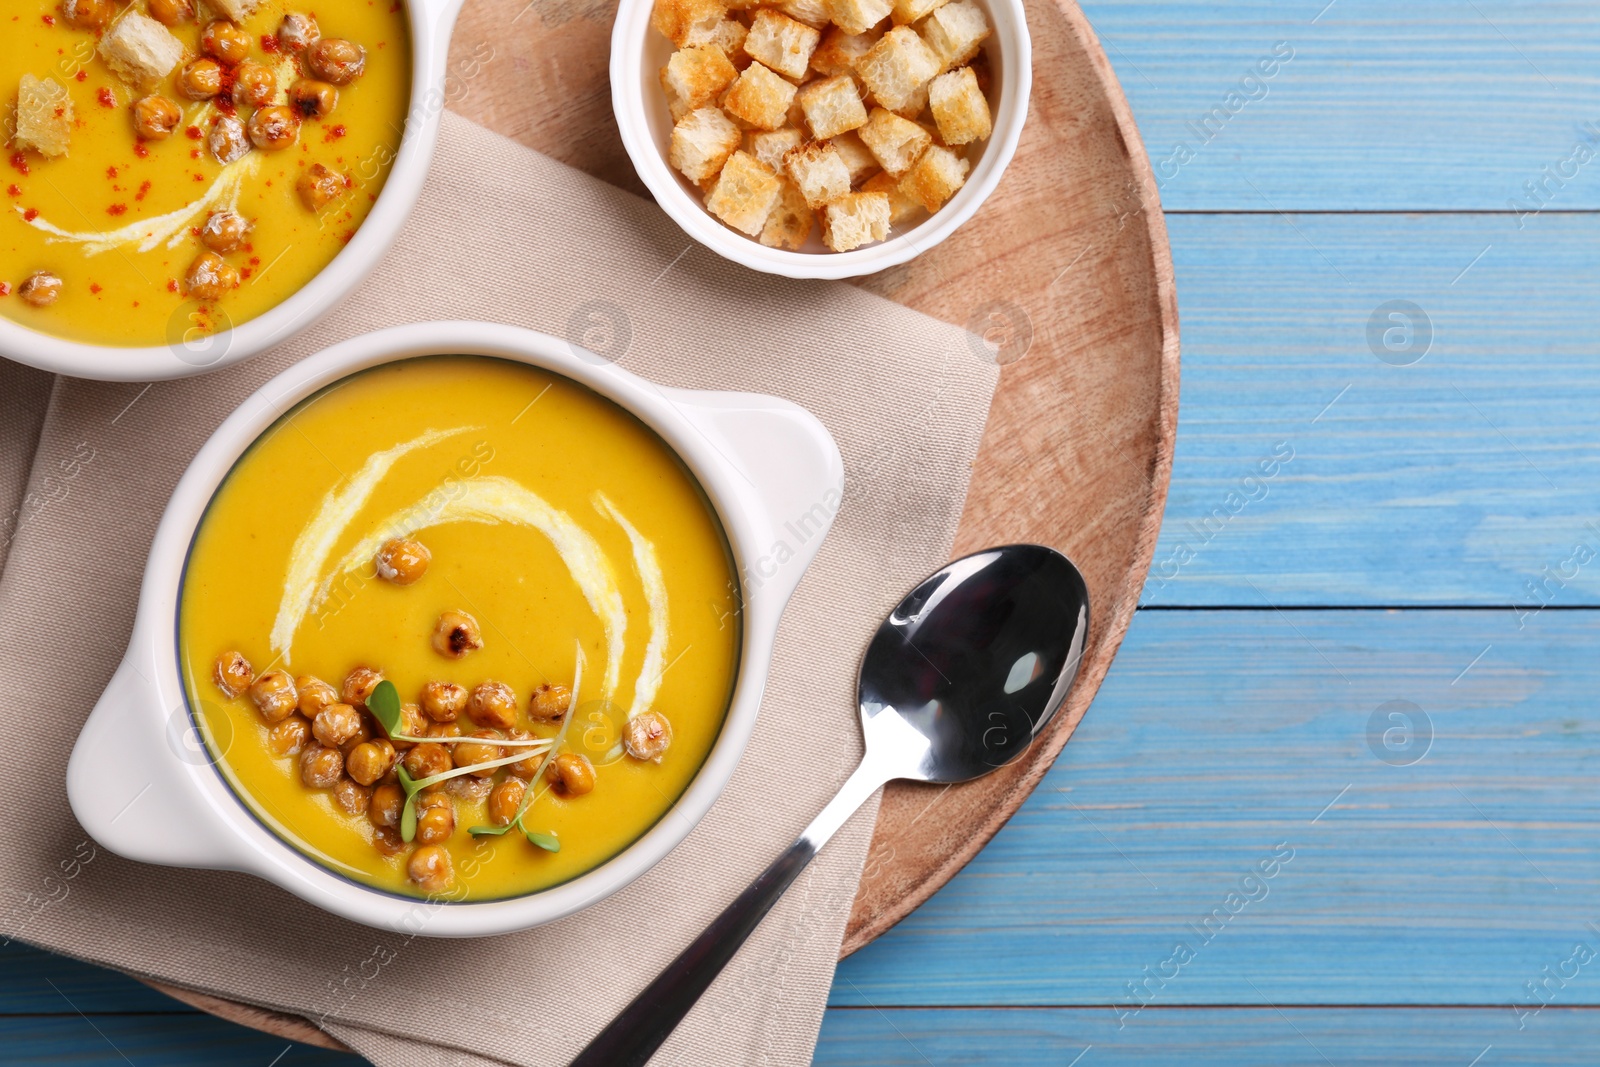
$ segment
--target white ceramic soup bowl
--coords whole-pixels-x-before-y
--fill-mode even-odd
[[[799,251],[771,248],[723,224],[705,208],[700,190],[668,164],[668,151],[673,124],[658,75],[673,51],[673,44],[649,26],[653,0],[621,0],[613,30],[610,61],[613,108],[623,143],[639,175],[659,205],[693,238],[725,258],[760,271],[794,278],[837,279],[867,275],[908,261],[944,240],[971,217],[993,191],[1012,158],[1027,117],[1031,87],[1031,43],[1022,0],[974,0],[988,15],[993,32],[983,46],[993,75],[989,99],[993,120],[992,135],[967,157],[973,162],[966,183],[940,210],[901,230],[898,226],[885,241],[840,254],[826,249],[814,230],[809,246]]]
[[[368,276],[394,241],[419,197],[437,141],[441,116],[448,99],[447,56],[450,37],[463,0],[404,0],[409,20],[412,49],[411,93],[405,129],[383,189],[367,217],[346,246],[308,284],[260,316],[215,334],[184,333],[180,321],[166,345],[143,347],[104,346],[71,341],[27,328],[7,318],[0,318],[0,356],[62,375],[113,381],[165,380],[206,373],[243,360],[290,338],[322,317]]]
[[[654,865],[688,834],[726,785],[753,729],[781,611],[826,534],[843,493],[843,462],[829,433],[811,414],[787,401],[754,394],[691,391],[659,387],[562,340],[522,329],[477,323],[443,322],[394,328],[354,338],[306,359],[265,384],[227,419],[198,453],[175,489],[154,537],[128,652],[80,734],[68,767],[68,795],[77,820],[101,845],[126,858],[163,865],[244,871],[261,877],[332,913],[373,926],[435,936],[483,936],[534,926],[572,913],[620,889]],[[289,408],[323,387],[367,368],[410,357],[445,353],[496,356],[557,372],[612,400],[653,428],[699,481],[723,525],[742,587],[743,629],[738,672],[722,732],[690,786],[652,829],[607,862],[564,884],[524,896],[483,902],[428,902],[360,884],[321,866],[258,821],[225,781],[193,718],[181,679],[176,635],[179,600],[187,553],[208,503],[240,455]]]

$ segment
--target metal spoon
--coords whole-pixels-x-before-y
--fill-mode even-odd
[[[950,564],[917,586],[887,617],[868,646],[860,671],[859,708],[867,750],[863,761],[836,796],[798,838],[572,1061],[572,1067],[642,1067],[673,1031],[793,881],[848,817],[884,783],[899,778],[938,783],[964,782],[989,772],[1020,756],[1062,705],[1078,670],[1088,631],[1089,605],[1086,584],[1076,567],[1056,550],[1036,545],[1014,545],[979,552]]]

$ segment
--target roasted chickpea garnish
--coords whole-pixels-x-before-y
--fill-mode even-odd
[[[560,794],[571,797],[585,795],[593,790],[595,783],[595,769],[586,755],[573,753],[562,753],[552,761],[545,777]]]
[[[343,775],[343,756],[338,749],[325,746],[312,739],[302,750],[299,757],[299,766],[302,783],[311,788],[324,789],[333,787]]]
[[[309,210],[318,211],[342,195],[348,187],[348,182],[344,176],[320,163],[315,163],[304,171],[297,181],[296,187],[302,201]]]
[[[373,834],[373,843],[378,852],[387,857],[398,855],[405,851],[406,846],[397,829],[385,826],[375,828]]]
[[[275,725],[269,730],[268,741],[269,750],[276,756],[283,757],[298,754],[312,736],[310,722],[298,715],[294,715]]]
[[[332,793],[335,803],[348,814],[354,816],[367,812],[372,790],[366,786],[358,783],[351,778],[343,777],[334,785]]]
[[[214,253],[207,250],[194,260],[186,276],[186,289],[192,298],[203,301],[216,300],[240,285],[240,275],[238,269]]]
[[[459,723],[429,723],[423,736],[430,738],[458,738],[464,735]]]
[[[208,146],[219,163],[226,165],[233,163],[247,154],[251,148],[250,138],[243,123],[236,116],[226,115],[220,117],[213,126],[208,136]]]
[[[447,611],[438,618],[432,638],[432,644],[435,650],[448,658],[459,659],[471,652],[482,648],[484,644],[477,621],[469,614],[458,611]]]
[[[484,728],[508,729],[514,724],[517,710],[517,701],[515,693],[508,685],[495,681],[482,682],[472,690],[467,710],[474,723]]]
[[[526,780],[531,780],[536,776],[545,757],[543,753],[529,755],[524,759],[508,765],[506,769],[509,775]],[[508,733],[509,738],[516,740],[532,740],[534,735],[524,730],[513,729]]]
[[[236,650],[230,650],[220,654],[214,664],[213,679],[216,684],[231,700],[247,690],[254,679],[254,672],[248,660]]]
[[[223,70],[216,60],[208,58],[198,58],[187,63],[176,78],[179,91],[190,100],[210,100],[221,92],[223,81]]]
[[[280,46],[286,51],[291,52],[302,51],[320,39],[320,32],[316,21],[309,15],[298,13],[290,13],[285,15],[280,24],[277,35]]]
[[[298,709],[308,719],[312,719],[326,706],[339,702],[339,694],[331,685],[314,676],[303,675],[296,678],[296,687],[299,694]]]
[[[403,764],[408,774],[414,779],[419,780],[443,773],[453,768],[453,760],[447,746],[429,742],[416,745],[405,754]]]
[[[346,758],[346,769],[351,778],[363,785],[372,785],[390,770],[396,759],[395,748],[385,739],[376,739],[363,742],[350,751]]]
[[[239,64],[235,72],[233,90],[233,99],[237,107],[263,108],[272,101],[277,91],[277,77],[273,70],[259,63],[246,61]]]
[[[254,225],[236,212],[224,210],[211,213],[201,227],[199,236],[202,243],[216,253],[228,253],[236,251],[244,244]]]
[[[383,678],[382,672],[365,666],[358,666],[348,673],[342,685],[341,695],[343,702],[357,706],[364,707],[369,696]]]
[[[243,61],[249,55],[252,43],[251,35],[235,24],[225,20],[217,20],[208,24],[202,31],[200,45],[202,52],[228,65],[234,65]]]
[[[337,86],[346,85],[358,78],[365,72],[366,52],[362,46],[348,40],[335,38],[323,38],[306,48],[305,58],[308,69],[319,79]]]
[[[362,724],[359,714],[353,706],[343,703],[336,703],[323,708],[316,716],[312,723],[313,733],[321,744],[335,748],[339,747],[356,734]]]
[[[449,853],[440,846],[426,846],[417,850],[406,865],[409,878],[422,889],[430,893],[442,892],[450,887],[453,881],[453,868]]]
[[[375,566],[378,576],[396,585],[407,586],[421,578],[431,562],[431,552],[420,542],[412,539],[398,538],[386,542],[375,555]]]
[[[561,719],[569,709],[571,702],[571,691],[566,687],[561,685],[543,684],[534,690],[530,700],[529,713],[531,718],[541,721],[553,721]]]
[[[412,737],[426,736],[424,732],[428,726],[428,722],[421,712],[418,705],[414,703],[401,704],[401,714],[398,732],[402,735]],[[408,750],[416,743],[395,738],[389,738],[398,751]]]
[[[63,0],[61,9],[67,21],[78,27],[94,30],[101,30],[109,23],[115,12],[116,6],[112,0]]]
[[[462,686],[451,683],[434,681],[426,684],[421,695],[421,708],[433,722],[442,723],[453,722],[466,707],[468,696],[467,692]]]
[[[58,299],[65,285],[60,277],[48,271],[38,271],[23,281],[17,290],[19,297],[31,306],[43,308],[54,304]]]
[[[375,827],[399,827],[405,796],[402,787],[396,783],[386,782],[376,786],[373,792],[368,811],[369,819]]]
[[[484,803],[492,790],[494,784],[491,778],[465,775],[447,780],[441,785],[444,791],[464,803],[473,804]]]
[[[336,108],[339,98],[337,88],[325,82],[307,79],[295,82],[291,87],[288,94],[290,104],[305,118],[324,118]]]
[[[339,745],[347,760],[356,747],[373,739],[375,722],[367,714],[358,712],[358,726],[356,732]],[[387,740],[383,739],[385,744],[388,744]]]
[[[270,724],[277,723],[286,718],[297,709],[298,695],[292,678],[288,673],[280,670],[274,670],[261,674],[249,688],[249,694],[263,718]]]
[[[471,737],[482,741],[465,741],[454,745],[454,762],[459,768],[496,760],[507,754],[502,747],[494,743],[502,738],[497,731],[480,729],[471,734]],[[492,776],[498,768],[482,768],[472,772],[473,776],[484,778]]]
[[[672,740],[672,730],[669,721],[658,712],[650,711],[633,717],[626,725],[623,732],[623,741],[626,752],[635,759],[660,763]]]
[[[300,118],[291,107],[275,105],[258,109],[252,116],[248,125],[248,132],[252,142],[259,148],[269,151],[279,151],[292,145],[298,140],[301,124]]]
[[[515,777],[508,777],[496,785],[491,791],[487,801],[487,812],[492,825],[503,826],[510,823],[520,805],[526,790],[526,783]]]
[[[181,111],[175,103],[160,95],[151,95],[135,101],[132,111],[135,130],[138,136],[146,140],[164,140],[173,133],[182,117]]]
[[[416,814],[416,827],[415,840],[424,845],[439,844],[449,839],[455,833],[456,823],[454,803],[450,796],[442,792],[420,795],[415,802]]]
[[[196,15],[190,0],[150,0],[148,5],[150,17],[169,27],[192,21]]]

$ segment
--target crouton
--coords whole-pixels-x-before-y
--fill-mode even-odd
[[[976,75],[969,66],[938,75],[929,85],[929,96],[930,107],[942,140],[948,145],[961,145],[988,138],[992,131],[992,118],[988,103],[980,89]]]
[[[894,0],[891,18],[896,25],[905,25],[913,23],[925,17],[943,5],[948,0]]]
[[[894,0],[829,0],[830,18],[834,25],[850,34],[862,34],[890,16]]]
[[[858,59],[876,44],[881,35],[874,31],[858,34],[848,34],[837,27],[829,27],[823,34],[820,44],[812,54],[811,63],[812,69],[826,76],[852,73]]]
[[[99,47],[100,54],[107,64],[117,75],[134,84],[144,84],[165,78],[184,56],[184,46],[165,26],[153,19],[136,11],[129,11],[102,37]]]
[[[651,14],[651,25],[678,48],[708,43],[725,17],[726,9],[721,0],[656,0]]]
[[[801,144],[805,139],[800,130],[792,128],[785,128],[773,131],[752,131],[746,134],[744,147],[747,151],[776,172],[782,172],[784,154]]]
[[[65,87],[52,78],[39,79],[30,73],[21,75],[18,93],[14,144],[20,150],[32,149],[47,157],[60,157],[68,152],[75,115],[70,95]]]
[[[211,7],[222,16],[236,23],[241,23],[259,6],[260,0],[208,0]]]
[[[797,82],[804,77],[812,54],[820,41],[820,31],[775,11],[762,9],[755,15],[744,43],[745,52],[759,62]]]
[[[673,53],[666,66],[662,68],[660,78],[675,119],[681,118],[689,112],[704,106],[733,81],[739,73],[723,51],[713,45],[698,45],[681,49]]]
[[[887,109],[904,118],[918,121],[927,108],[930,82],[917,87],[899,106]]]
[[[940,57],[909,27],[900,26],[890,30],[857,61],[856,70],[879,104],[892,111],[899,111],[907,106],[918,90],[941,71]]]
[[[920,125],[881,108],[874,108],[867,122],[858,132],[861,139],[885,171],[897,176],[907,172],[932,141],[931,135]]]
[[[938,56],[941,71],[962,65],[972,59],[991,32],[983,12],[972,0],[954,0],[936,9],[922,24],[922,33],[925,44]]]
[[[717,47],[738,67],[748,63],[748,57],[742,46],[748,34],[748,29],[744,24],[733,19],[724,19],[716,28],[709,40],[704,43]]]
[[[729,226],[750,236],[761,234],[767,218],[780,196],[782,183],[772,170],[742,150],[733,153],[726,162],[705,202],[708,210]]]
[[[875,157],[855,132],[849,132],[833,138],[829,142],[836,150],[845,164],[850,175],[852,186],[858,185],[866,178],[881,169]]]
[[[814,142],[791,149],[784,157],[784,170],[801,192],[812,209],[820,208],[830,201],[850,192],[851,186],[849,170],[835,148],[830,144]]]
[[[794,19],[819,30],[830,22],[829,0],[783,0],[776,5],[780,11]]]
[[[724,99],[723,106],[731,115],[753,127],[771,130],[784,125],[797,88],[757,60],[740,74]]]
[[[888,196],[881,192],[861,192],[846,194],[830,202],[823,211],[823,240],[834,252],[845,252],[867,243],[884,240],[888,236],[890,209]]]
[[[943,146],[933,145],[927,149],[902,180],[901,185],[903,191],[931,212],[936,211],[964,184],[970,167],[969,162]]]
[[[867,112],[862,102],[855,82],[849,75],[841,74],[808,84],[799,90],[797,97],[805,116],[806,122],[814,138],[825,139],[859,128],[867,122]]]
[[[759,239],[761,243],[769,247],[798,250],[805,244],[815,224],[815,217],[804,196],[794,183],[785,181],[778,200],[767,219]]]
[[[718,109],[708,107],[695,110],[676,123],[670,138],[669,163],[693,182],[701,182],[717,173],[728,158],[740,145],[741,133],[737,126]]]
[[[922,212],[922,205],[903,190],[901,180],[885,171],[881,171],[863,184],[862,192],[880,192],[887,196],[890,209],[890,222],[892,226]]]

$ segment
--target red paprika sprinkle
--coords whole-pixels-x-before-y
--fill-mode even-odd
[[[23,152],[18,151],[9,158],[10,165],[24,176],[29,175],[30,171],[27,159]]]
[[[106,175],[108,180],[115,180],[118,176],[118,168],[115,166],[111,166],[107,168]]]
[[[169,292],[176,293],[180,290],[177,282],[174,278],[167,281],[167,288]]]
[[[276,36],[271,34],[264,34],[259,38],[262,51],[270,54],[279,52],[279,42]]]
[[[128,205],[119,203],[110,205],[107,209],[107,213],[113,216],[120,216],[126,213]]]
[[[0,297],[8,296],[11,291],[10,283],[0,282]]]
[[[140,158],[148,158],[150,152],[143,142],[136,142],[134,148],[135,154]]]
[[[112,108],[116,107],[116,100],[112,90],[106,87],[102,87],[96,92],[97,99],[101,105],[108,108]]]
[[[89,287],[92,294],[98,295],[103,289],[96,283],[91,283]]]
[[[81,83],[87,80],[87,70],[79,70],[75,76],[76,80]]]
[[[37,209],[28,208],[24,213],[24,217],[25,221],[30,222],[34,221],[38,217],[39,213]]]
[[[55,19],[51,14],[44,14],[42,17],[44,23],[48,26],[53,26],[57,23]]]
[[[7,191],[10,196],[15,197],[20,197],[22,194],[22,190],[17,184],[11,184]]]
[[[138,191],[135,197],[135,201],[143,201],[152,187],[152,183],[147,180],[142,182]]]
[[[345,136],[348,132],[346,127],[342,124],[337,124],[327,129],[324,135],[324,139],[325,143],[331,143]]]
[[[203,133],[199,126],[192,125],[186,128],[186,135],[189,139],[198,141],[202,139]]]

